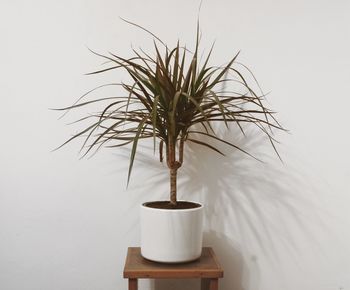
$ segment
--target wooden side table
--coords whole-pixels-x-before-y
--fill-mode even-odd
[[[197,260],[189,263],[173,264],[166,264],[153,262],[143,258],[141,255],[139,247],[129,247],[125,264],[123,276],[128,279],[129,290],[138,290],[138,279],[143,278],[150,278],[161,279],[174,278],[178,279],[185,278],[201,278],[201,289],[218,290],[218,279],[223,277],[223,271],[212,248],[208,247],[203,248],[201,257]]]

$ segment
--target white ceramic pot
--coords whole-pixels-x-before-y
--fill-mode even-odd
[[[141,207],[141,253],[144,258],[157,262],[172,263],[188,262],[199,258],[202,250],[203,214],[203,206],[189,209],[162,209],[147,207],[145,202]]]

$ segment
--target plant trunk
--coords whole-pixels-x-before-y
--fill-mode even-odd
[[[176,161],[176,144],[169,135],[169,140],[167,148],[168,154],[167,159],[168,157],[168,166],[170,170],[170,203],[174,206],[176,206],[177,202],[177,170],[179,166],[179,162]]]
[[[169,141],[167,147],[167,164],[170,170],[170,203],[174,206],[178,205],[177,204],[177,170],[181,167],[183,160],[183,155],[184,139],[182,138],[180,142],[179,155],[179,161],[176,160],[176,141],[174,142],[169,136]]]
[[[177,168],[171,168],[170,171],[170,203],[175,206],[176,206],[177,202]]]

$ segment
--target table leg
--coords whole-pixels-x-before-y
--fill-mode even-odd
[[[201,290],[207,290],[209,287],[209,279],[203,278],[201,280]]]
[[[217,278],[215,279],[210,279],[209,284],[209,290],[218,290],[218,280]]]
[[[138,280],[136,279],[130,279],[132,278],[128,279],[128,289],[131,290],[137,290],[138,288]]]
[[[205,278],[201,279],[201,290],[218,290],[218,279],[216,278]]]

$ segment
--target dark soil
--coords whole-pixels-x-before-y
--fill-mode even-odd
[[[143,204],[144,206],[152,208],[163,209],[177,210],[182,209],[191,209],[201,207],[201,205],[197,203],[185,201],[178,201],[176,206],[172,205],[169,201],[155,201],[153,202],[147,202]]]

